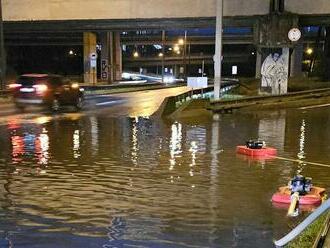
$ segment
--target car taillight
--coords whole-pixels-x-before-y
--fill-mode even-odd
[[[48,90],[48,86],[44,84],[39,84],[32,86],[36,89],[36,93],[38,94],[42,94],[44,93]]]
[[[13,84],[9,84],[8,87],[10,89],[15,89],[20,87],[23,85],[16,83],[11,83]]]

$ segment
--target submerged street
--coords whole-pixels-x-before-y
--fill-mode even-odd
[[[113,116],[129,116],[133,117],[138,116],[149,116],[155,113],[165,98],[169,96],[176,95],[189,91],[189,87],[176,87],[157,90],[149,90],[116,94],[108,95],[89,95],[85,96],[85,103],[82,111],[78,115],[83,115],[91,113],[101,113]],[[30,107],[24,112],[17,110],[12,102],[0,103],[0,123],[7,120],[9,115],[12,118],[20,118],[27,119],[39,117],[43,117],[46,115],[50,118],[52,118],[52,113],[44,109],[40,109],[39,107]],[[67,109],[65,106],[55,117],[72,113],[72,109]]]
[[[329,168],[281,159],[254,160],[236,154],[235,147],[249,139],[259,137],[278,150],[278,155],[283,158],[330,164],[329,144],[330,136],[330,108],[292,109],[269,112],[239,113],[223,115],[217,120],[186,119],[180,122],[148,117],[161,105],[162,96],[184,92],[186,88],[165,89],[167,90],[130,93],[90,98],[84,111],[77,113],[65,111],[55,115],[34,110],[30,113],[15,113],[0,118],[0,247],[198,247],[273,247],[273,240],[281,237],[309,213],[304,211],[297,219],[287,219],[285,207],[273,206],[270,200],[277,188],[286,184],[297,171],[306,176],[313,177],[313,184],[330,190]]]

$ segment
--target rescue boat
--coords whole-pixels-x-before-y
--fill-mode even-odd
[[[243,145],[240,145],[236,147],[236,152],[239,154],[248,155],[246,156],[261,157],[274,156],[277,154],[277,150],[275,148],[269,147],[264,147],[257,149],[248,147]]]
[[[310,191],[304,195],[300,195],[299,198],[299,204],[302,205],[319,205],[323,202],[321,201],[326,197],[325,190],[325,189],[320,187],[312,186]],[[284,186],[279,188],[277,192],[272,196],[272,202],[274,203],[287,204],[291,204],[291,196],[292,192],[289,186]]]

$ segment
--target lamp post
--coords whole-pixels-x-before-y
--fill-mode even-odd
[[[216,17],[216,36],[215,45],[214,66],[214,98],[219,100],[220,96],[221,80],[222,52],[222,28],[223,8],[223,0],[217,0]]]
[[[3,90],[5,89],[6,85],[5,81],[6,69],[6,62],[4,44],[4,36],[3,27],[2,8],[2,4],[1,0],[0,1],[0,89]]]
[[[183,52],[184,68],[184,77],[186,80],[187,74],[187,65],[186,61],[187,53],[187,32],[185,29],[184,36],[184,42],[183,46],[184,44]]]
[[[165,30],[162,30],[162,52],[163,56],[161,57],[162,59],[162,83],[164,83],[164,77],[165,61]]]

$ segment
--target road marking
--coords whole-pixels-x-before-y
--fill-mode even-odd
[[[96,106],[101,106],[108,105],[114,103],[121,103],[126,101],[122,100],[113,100],[111,101],[104,102],[98,103],[97,102]]]
[[[323,104],[321,105],[316,105],[305,107],[304,107],[298,108],[302,110],[317,108],[325,107],[330,106],[330,104]]]

